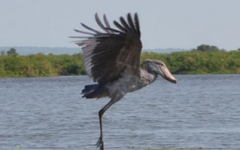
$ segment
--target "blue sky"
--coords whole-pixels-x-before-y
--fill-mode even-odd
[[[165,48],[173,47],[174,48],[182,48],[186,49],[193,48],[201,44],[206,44],[215,45],[219,47],[228,50],[236,49],[240,48],[240,0],[116,0],[73,0],[69,1],[65,0],[0,0],[0,46],[36,46],[59,47],[78,47],[72,43],[69,36],[78,34],[73,31],[74,28],[79,29],[84,29],[79,25],[82,22],[92,27],[99,29],[94,21],[94,15],[97,11],[99,15],[107,14],[110,23],[114,20],[118,20],[120,16],[126,16],[127,12],[137,13],[139,14],[143,45],[143,49]]]

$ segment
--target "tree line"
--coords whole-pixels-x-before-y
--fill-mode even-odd
[[[201,45],[191,51],[174,52],[169,54],[163,54],[151,52],[145,52],[141,54],[141,66],[145,67],[144,59],[155,59],[164,61],[169,68],[173,74],[240,74],[240,49],[233,51],[228,51],[217,49],[219,48],[215,46],[205,45]],[[0,77],[35,77],[54,76],[77,75],[85,75],[86,73],[82,60],[82,54],[80,53],[72,55],[56,55],[50,54],[46,55],[39,53],[39,54],[23,56],[22,55],[18,55],[15,49],[10,49],[7,53],[1,52],[0,61]]]

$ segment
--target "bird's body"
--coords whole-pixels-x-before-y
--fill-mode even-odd
[[[158,74],[152,74],[148,72],[144,69],[139,69],[140,75],[141,76],[137,75],[129,69],[127,69],[122,73],[121,77],[114,81],[107,84],[102,87],[105,90],[100,93],[96,94],[94,97],[90,97],[88,98],[100,98],[105,97],[107,96],[111,98],[114,97],[114,93],[116,93],[116,91],[121,92],[123,96],[124,95],[130,92],[133,92],[142,88],[150,84],[156,80],[158,76],[156,75]],[[96,90],[91,89],[92,90],[86,91],[83,90],[83,94],[87,94],[83,97],[88,97],[88,96],[87,95],[92,93]],[[97,91],[99,91],[98,86],[99,85],[95,85]],[[92,92],[89,92],[90,91]]]
[[[88,75],[98,84],[86,85],[82,91],[83,97],[90,98],[110,97],[111,99],[99,112],[100,133],[100,137],[97,143],[101,150],[104,150],[102,119],[104,112],[112,105],[118,101],[128,93],[138,90],[150,84],[156,80],[159,75],[171,82],[176,83],[176,80],[169,71],[167,67],[162,61],[156,60],[145,60],[146,64],[146,70],[141,68],[140,67],[140,57],[142,46],[140,38],[141,36],[139,21],[137,14],[132,18],[131,14],[127,14],[127,22],[122,16],[120,19],[121,24],[115,21],[113,22],[118,29],[119,30],[111,28],[105,15],[103,16],[104,25],[100,20],[96,13],[95,17],[97,24],[102,28],[104,32],[101,32],[82,24],[83,27],[93,32],[93,33],[83,31],[75,30],[80,33],[90,35],[87,37],[72,37],[75,38],[82,38],[84,39],[76,42],[80,47],[82,45],[84,65]]]
[[[130,69],[126,69],[123,74],[121,78],[120,78],[114,82],[108,85],[107,86],[111,94],[118,90],[126,94],[126,93],[135,91],[140,89],[144,87],[153,82],[156,78],[157,77],[153,75],[148,73],[146,70],[140,69],[140,76],[134,74]]]

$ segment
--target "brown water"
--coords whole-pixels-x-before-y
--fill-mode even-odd
[[[104,116],[104,126],[105,150],[113,149],[118,150],[142,149],[152,147],[201,147],[205,149],[240,149],[240,75],[177,75],[178,84],[172,84],[159,78],[156,82],[139,91],[128,94],[119,102],[111,107]],[[92,100],[82,99],[80,93],[85,84],[90,84],[91,80],[85,76],[79,76],[77,77],[32,78],[16,78],[0,79],[0,150],[15,150],[17,145],[21,146],[23,150],[94,150],[99,134],[98,112],[108,101],[108,99]]]

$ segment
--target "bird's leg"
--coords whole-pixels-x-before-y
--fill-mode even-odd
[[[98,142],[97,141],[96,146],[100,148],[100,150],[104,150],[104,146],[103,135],[102,120],[102,117],[105,111],[113,104],[115,103],[111,100],[111,101],[102,108],[99,112],[99,116],[100,130],[100,136]]]
[[[102,123],[102,117],[104,112],[104,108],[99,111],[99,116],[100,130],[100,135],[99,139],[96,144],[97,147],[100,147],[100,150],[104,150],[103,134]]]
[[[120,94],[116,94],[116,96],[114,96],[103,108],[99,111],[99,115],[100,131],[100,135],[99,139],[96,144],[97,148],[98,146],[100,150],[104,150],[104,146],[103,135],[102,118],[103,115],[108,108],[115,103],[120,100],[123,96],[120,96]]]

